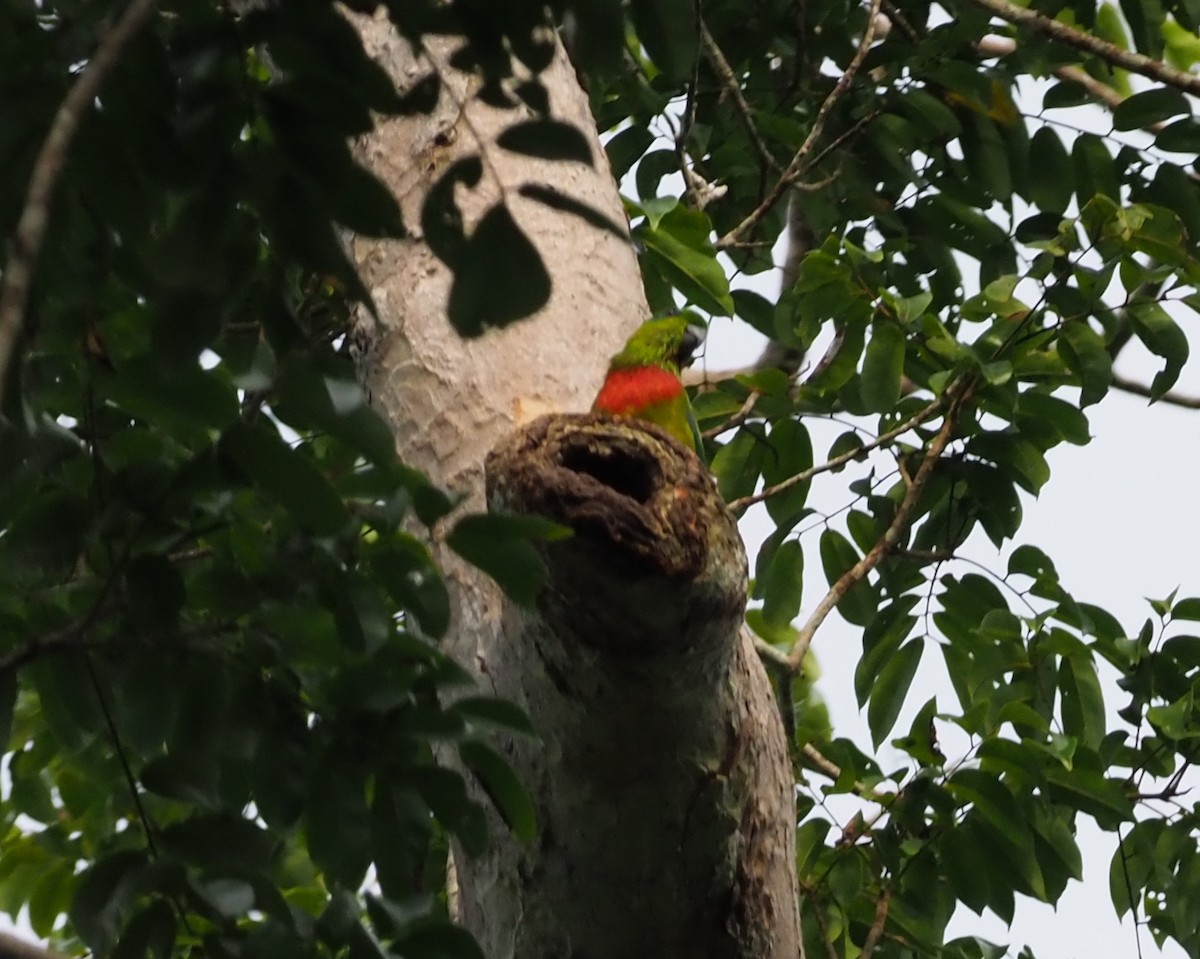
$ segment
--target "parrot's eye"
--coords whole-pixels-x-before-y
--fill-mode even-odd
[[[680,345],[677,358],[679,368],[685,368],[692,363],[695,353],[704,342],[706,332],[704,328],[688,324]]]

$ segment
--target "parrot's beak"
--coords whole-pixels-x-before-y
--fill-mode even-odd
[[[680,347],[677,359],[679,368],[683,369],[691,365],[695,353],[704,342],[707,330],[703,327],[689,322]]]

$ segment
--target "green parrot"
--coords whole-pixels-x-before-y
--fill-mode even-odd
[[[691,363],[695,351],[703,341],[705,330],[696,313],[684,312],[646,321],[634,332],[621,351],[612,358],[603,384],[591,408],[613,415],[641,419],[662,427],[698,454],[703,450],[699,433],[679,372]]]

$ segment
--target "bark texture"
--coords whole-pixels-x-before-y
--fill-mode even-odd
[[[455,617],[446,646],[489,687],[525,706],[543,740],[502,744],[533,793],[542,823],[535,848],[522,848],[497,826],[498,843],[481,859],[456,858],[462,915],[491,959],[674,956],[797,956],[791,768],[765,676],[753,653],[736,639],[745,599],[745,562],[735,527],[698,460],[663,435],[594,420],[543,420],[511,436],[541,413],[588,409],[610,357],[647,314],[634,250],[625,236],[519,194],[523,183],[547,187],[623,225],[622,207],[575,73],[562,55],[541,75],[554,117],[577,125],[592,145],[593,163],[538,160],[495,147],[500,131],[531,116],[524,108],[497,109],[476,98],[478,80],[449,66],[460,39],[429,37],[418,55],[381,19],[355,18],[365,43],[405,92],[434,70],[442,84],[433,112],[387,120],[360,145],[360,158],[398,195],[411,235],[402,241],[354,240],[354,255],[380,312],[363,366],[372,397],[392,423],[403,459],[463,498],[462,511],[485,509],[483,461],[493,446],[493,505],[560,518],[580,534],[548,555],[555,577],[536,616],[510,607],[492,584],[440,546],[445,528],[434,529],[432,547],[449,580]],[[483,157],[484,176],[476,186],[454,188],[467,233],[496,202],[503,202],[540,252],[552,279],[551,303],[535,316],[472,340],[461,340],[446,319],[452,273],[433,253],[419,231],[425,199],[449,166],[469,154]]]
[[[551,116],[580,128],[591,144],[594,162],[550,161],[500,149],[494,144],[501,131],[534,115],[526,106],[500,110],[476,98],[480,78],[454,69],[449,63],[462,38],[426,36],[423,51],[416,54],[382,13],[374,18],[352,17],[368,51],[390,73],[402,94],[433,73],[441,80],[438,101],[431,113],[385,119],[358,146],[359,159],[388,185],[399,200],[410,235],[402,240],[354,239],[353,256],[379,310],[378,323],[364,316],[370,348],[362,365],[372,398],[390,419],[404,460],[464,499],[463,510],[483,510],[483,460],[494,444],[515,426],[546,412],[589,409],[608,359],[648,314],[631,240],[520,194],[522,184],[548,186],[620,225],[627,222],[584,95],[565,56],[561,55],[540,76],[551,96]],[[473,188],[460,184],[454,190],[467,235],[490,208],[501,201],[538,249],[553,281],[550,303],[536,315],[473,340],[462,340],[448,322],[446,308],[453,274],[424,241],[421,226],[426,197],[454,162],[474,154],[483,158],[483,178]],[[451,649],[465,664],[485,655],[500,612],[495,589],[433,544],[457,595]]]
[[[537,719],[541,743],[509,743],[509,756],[537,799],[540,829],[532,849],[511,842],[462,877],[464,916],[489,955],[531,957],[794,957],[798,954],[794,860],[793,786],[783,733],[761,664],[739,629],[746,605],[746,561],[736,525],[698,459],[662,431],[594,416],[542,418],[504,442],[487,460],[490,507],[548,517],[573,529],[575,536],[545,548],[550,580],[535,612],[508,607],[499,639],[506,654],[493,662],[488,675],[498,692],[523,703]]]

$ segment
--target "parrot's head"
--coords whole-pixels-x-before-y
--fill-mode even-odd
[[[684,311],[679,313],[646,321],[632,335],[621,352],[614,356],[611,362],[611,369],[625,369],[649,366],[658,366],[678,376],[680,371],[691,364],[694,354],[705,338],[705,328],[698,315],[690,311]]]

